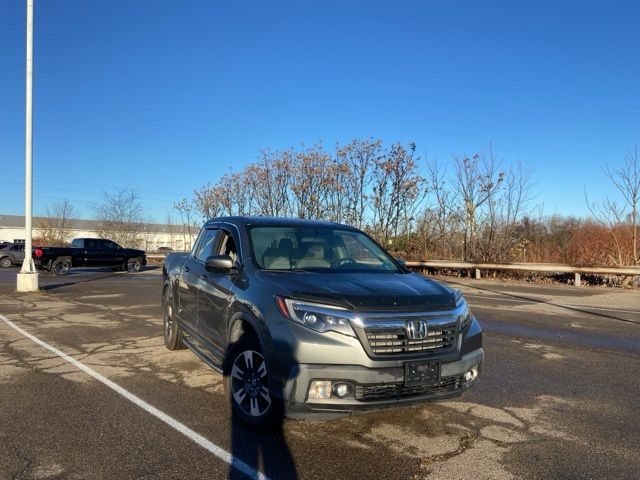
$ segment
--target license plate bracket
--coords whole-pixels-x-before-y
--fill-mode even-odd
[[[404,365],[404,382],[405,386],[420,386],[436,384],[440,381],[440,364],[432,361],[417,361],[413,362],[406,362]]]

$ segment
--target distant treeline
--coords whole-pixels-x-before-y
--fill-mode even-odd
[[[384,145],[380,140],[353,140],[330,150],[320,145],[280,151],[263,150],[256,161],[240,172],[231,172],[194,192],[194,197],[175,203],[184,224],[197,223],[198,217],[211,218],[224,215],[258,215],[324,219],[352,225],[366,231],[391,250],[416,259],[457,259],[502,262],[516,261],[559,262],[577,264],[637,264],[637,211],[640,177],[637,152],[631,151],[623,166],[606,172],[611,180],[628,179],[630,187],[637,185],[635,196],[625,203],[616,203],[604,198],[601,204],[589,204],[592,216],[585,219],[544,216],[536,204],[533,171],[529,166],[508,164],[497,157],[491,148],[475,154],[454,156],[446,161],[420,158],[413,143]]]

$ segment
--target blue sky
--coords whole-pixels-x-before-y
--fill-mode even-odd
[[[255,159],[259,148],[277,149],[320,141],[329,146],[358,137],[376,137],[386,141],[416,141],[419,154],[448,161],[453,154],[471,154],[493,143],[495,152],[506,161],[533,165],[544,213],[585,215],[584,187],[597,199],[611,191],[601,174],[604,163],[621,164],[628,147],[640,142],[640,42],[637,31],[640,8],[639,2],[385,1],[344,1],[246,2],[118,0],[35,0],[34,207],[36,214],[58,199],[70,198],[84,218],[92,214],[88,204],[99,199],[101,191],[127,186],[138,189],[149,214],[162,221],[174,201],[232,168],[238,170]],[[0,213],[23,214],[25,0],[0,1]]]

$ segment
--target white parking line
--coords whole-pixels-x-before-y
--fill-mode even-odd
[[[177,420],[171,417],[89,367],[24,330],[20,327],[2,315],[0,315],[1,319],[10,327],[35,343],[55,354],[102,383],[139,407],[157,418],[202,447],[237,470],[252,478],[263,480],[269,480],[266,476],[249,465],[215,444]]]

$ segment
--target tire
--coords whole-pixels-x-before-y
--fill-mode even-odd
[[[138,272],[142,270],[142,259],[139,257],[135,257],[128,259],[126,262],[126,270],[129,272]]]
[[[9,257],[4,257],[0,259],[0,268],[9,268],[13,266],[13,262],[11,258]]]
[[[255,337],[244,337],[230,347],[224,371],[224,384],[226,393],[231,405],[233,416],[253,428],[263,428],[271,426],[277,417],[273,398],[271,393],[269,369],[258,341]]]
[[[62,258],[64,259],[57,259],[52,262],[50,271],[57,275],[66,275],[71,267],[70,260]]]
[[[163,330],[164,342],[167,349],[172,350],[186,349],[186,346],[183,342],[183,333],[175,318],[175,314],[173,298],[170,287],[165,287],[163,294],[162,304],[163,316]]]

